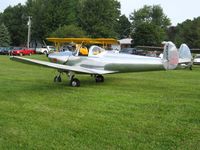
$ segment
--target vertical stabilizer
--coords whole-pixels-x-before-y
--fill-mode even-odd
[[[163,55],[163,65],[166,70],[172,70],[176,68],[178,64],[179,60],[178,50],[177,49],[174,43],[173,43],[169,41],[170,42],[165,42]]]
[[[179,49],[179,63],[188,63],[192,62],[192,57],[191,52],[189,48],[186,44],[182,44]]]

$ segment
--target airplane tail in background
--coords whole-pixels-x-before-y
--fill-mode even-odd
[[[182,44],[179,49],[179,63],[191,63],[192,61],[192,56],[191,52],[189,48],[186,44]]]
[[[192,64],[193,64],[192,60],[192,56],[191,52],[189,48],[186,44],[182,44],[179,49],[179,68],[190,68],[188,69],[192,70]]]
[[[171,70],[176,69],[176,66],[177,68],[179,62],[179,58],[178,51],[174,43],[173,43],[169,41],[170,42],[165,42],[163,54],[163,65],[166,70]]]

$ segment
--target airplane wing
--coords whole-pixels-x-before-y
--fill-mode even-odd
[[[43,66],[47,67],[61,70],[66,71],[71,71],[80,73],[93,74],[99,74],[103,75],[104,74],[109,74],[114,73],[117,71],[102,70],[86,68],[77,66],[71,66],[59,64],[54,63],[50,62],[43,61],[39,60],[32,59],[21,57],[15,56],[11,56],[10,59],[16,61],[22,62],[25,63],[29,63]]]
[[[69,43],[73,42],[79,44],[83,43],[92,44],[118,44],[118,41],[116,39],[110,38],[47,38],[48,41],[56,43]]]

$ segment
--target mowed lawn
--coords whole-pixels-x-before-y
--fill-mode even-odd
[[[155,72],[133,73],[106,75],[104,83],[96,84],[94,79],[87,75],[77,75],[81,82],[81,87],[75,88],[68,86],[68,78],[63,74],[63,83],[53,83],[53,79],[56,74],[56,70],[51,69],[38,66],[34,66],[11,61],[8,56],[0,56],[0,149],[40,149],[44,150],[55,149],[79,149],[83,150],[94,149],[124,149],[137,149],[141,150],[146,149],[162,149],[166,150],[170,149],[191,150],[200,149],[200,67],[195,66],[193,71],[187,70],[163,71]],[[46,60],[45,56],[39,55],[32,56],[30,57]]]

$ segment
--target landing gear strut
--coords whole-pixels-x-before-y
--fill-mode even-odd
[[[58,75],[54,77],[54,82],[62,82],[61,75]]]
[[[73,87],[79,87],[80,85],[80,81],[76,78],[75,77],[75,73],[71,71],[65,74],[69,75],[68,76],[70,81],[69,84],[69,85]],[[104,82],[104,77],[102,75],[98,75],[92,74],[91,76],[95,78],[96,83]],[[54,82],[62,82],[61,75],[62,72],[59,71],[59,74],[54,77]]]

